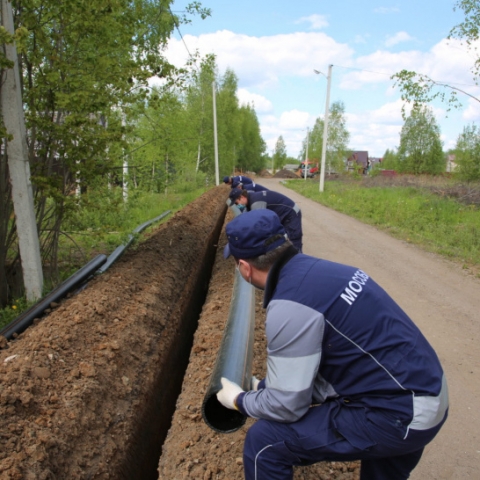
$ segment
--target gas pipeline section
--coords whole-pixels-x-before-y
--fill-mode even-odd
[[[135,249],[127,252],[72,297],[55,302],[55,308],[42,319],[1,344],[0,355],[0,480],[96,479],[243,479],[242,448],[245,434],[252,421],[223,408],[216,400],[220,376],[227,376],[247,388],[251,373],[263,378],[265,371],[264,311],[261,307],[261,295],[236,275],[233,260],[221,257],[225,241],[224,224],[232,219],[234,212],[225,206],[229,187],[219,186],[208,191],[157,228]],[[358,465],[339,462],[295,469],[294,479],[358,479]],[[106,259],[97,259],[92,269],[107,264]]]

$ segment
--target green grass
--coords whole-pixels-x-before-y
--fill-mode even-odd
[[[167,194],[148,193],[130,188],[127,205],[124,202],[121,188],[108,189],[104,188],[92,189],[83,195],[79,203],[73,197],[68,208],[68,215],[63,224],[59,244],[58,262],[59,266],[60,283],[68,278],[89,261],[99,254],[109,255],[117,246],[126,243],[135,228],[169,210],[172,213],[160,221],[153,224],[137,235],[136,242],[141,241],[142,236],[170,218],[172,214],[197,198],[204,193],[205,188],[185,184],[170,187]],[[0,310],[0,329],[7,325],[20,314],[32,306],[36,302],[28,303],[21,297],[5,308]],[[49,293],[58,285],[45,277],[44,296]],[[134,243],[130,248],[136,248]]]
[[[388,232],[395,237],[418,245],[429,251],[437,253],[463,264],[467,267],[480,267],[480,210],[474,205],[468,206],[451,199],[438,196],[421,187],[412,187],[392,186],[386,187],[366,186],[361,182],[345,182],[336,180],[325,182],[324,192],[320,193],[318,181],[310,182],[292,180],[285,182],[287,186],[308,198]]]

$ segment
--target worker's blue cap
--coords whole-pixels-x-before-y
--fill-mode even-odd
[[[239,186],[242,187],[243,185],[243,183],[237,180],[236,181],[232,181],[232,188],[238,188]]]
[[[287,236],[283,227],[277,214],[270,210],[266,209],[259,209],[244,213],[236,217],[226,225],[226,232],[228,243],[224,249],[224,258],[228,258],[231,255],[239,259],[247,259],[263,255],[281,245],[286,241]]]
[[[224,178],[223,176],[223,182],[225,183],[229,183],[230,179],[230,178],[229,176],[225,176]]]
[[[233,204],[242,194],[243,194],[242,189],[234,188],[233,188],[230,193],[229,196],[230,199]]]

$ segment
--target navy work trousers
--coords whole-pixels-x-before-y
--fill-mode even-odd
[[[309,465],[322,461],[348,461],[361,460],[361,480],[406,480],[420,459],[425,445],[431,441],[439,431],[447,416],[436,427],[426,430],[408,430],[393,414],[378,410],[370,410],[363,407],[349,407],[338,401],[330,401],[321,405],[310,408],[306,415],[296,422],[287,424],[263,420],[257,421],[248,431],[244,447],[244,461],[245,479],[250,480],[289,480],[293,478],[293,466],[302,466]]]

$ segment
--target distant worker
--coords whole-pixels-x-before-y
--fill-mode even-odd
[[[249,184],[241,185],[243,184],[238,184],[236,188],[242,190],[252,191],[257,192],[269,190],[269,189],[257,183],[252,183],[254,184]]]
[[[268,190],[257,192],[238,189],[233,189],[230,193],[229,198],[232,204],[236,204],[241,209],[248,211],[260,209],[267,209],[276,213],[286,231],[288,238],[299,252],[302,252],[302,218],[301,211],[294,201],[279,192]]]
[[[243,186],[252,184],[255,185],[255,183],[251,178],[241,175],[243,176],[226,176],[223,178],[223,182],[230,185],[232,189],[236,188],[240,185],[244,185]]]
[[[406,480],[420,459],[425,446],[435,438],[448,416],[448,390],[443,370],[437,355],[417,326],[392,298],[369,275],[358,268],[300,254],[285,240],[285,231],[276,215],[267,210],[256,210],[239,215],[226,225],[228,243],[224,250],[224,258],[232,255],[242,278],[264,291],[263,305],[266,309],[267,375],[262,381],[252,377],[251,390],[245,391],[229,379],[221,378],[222,388],[216,395],[222,405],[257,420],[247,432],[242,454],[246,480],[292,480],[294,466],[303,466],[325,461],[335,462],[361,460],[360,480]]]

